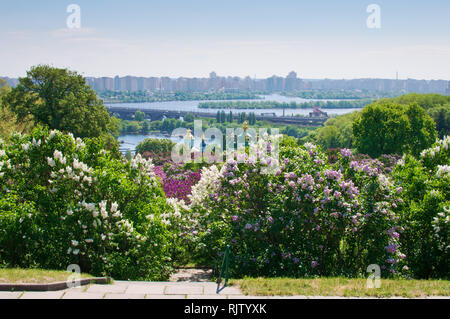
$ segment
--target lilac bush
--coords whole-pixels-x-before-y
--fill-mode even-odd
[[[410,155],[405,155],[394,169],[392,176],[399,188],[403,189],[401,194],[404,201],[399,215],[401,223],[405,229],[404,233],[399,240],[406,255],[405,266],[409,268],[412,276],[419,278],[449,278],[449,254],[450,250],[449,231],[450,209],[450,136],[445,136],[442,140],[438,140],[432,147],[422,151],[418,159]]]
[[[239,163],[235,160],[230,160],[223,165],[215,180],[210,180],[209,194],[203,196],[204,200],[190,207],[191,213],[196,213],[199,219],[195,226],[198,251],[205,261],[218,258],[225,244],[230,244],[233,255],[232,272],[234,276],[252,275],[286,276],[341,275],[352,276],[364,274],[368,265],[379,264],[386,275],[396,273],[398,264],[404,257],[397,242],[402,229],[397,225],[396,207],[400,200],[390,179],[369,163],[361,163],[351,160],[351,152],[345,149],[339,156],[339,160],[333,165],[327,164],[327,156],[314,145],[306,144],[302,147],[282,146],[279,165],[274,174],[260,174],[265,165],[279,159],[271,158],[245,156],[245,162]]]
[[[175,240],[173,234],[168,231],[167,226],[174,213],[166,199],[153,170],[153,163],[142,158],[139,154],[130,161],[116,159],[110,152],[104,149],[104,142],[97,139],[76,139],[70,134],[38,128],[28,135],[13,134],[7,142],[0,141],[0,265],[4,267],[37,267],[47,269],[66,269],[69,264],[78,264],[82,271],[97,275],[110,275],[117,279],[166,280],[172,270],[170,248]]]

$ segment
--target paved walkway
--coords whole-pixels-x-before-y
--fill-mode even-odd
[[[94,284],[60,291],[44,292],[0,292],[0,299],[350,299],[348,298],[331,296],[327,297],[321,296],[272,296],[268,297],[258,296],[249,296],[243,295],[239,289],[234,287],[226,287],[218,294],[216,294],[217,285],[212,282],[145,282],[116,281],[112,285],[100,285]],[[450,299],[450,297],[429,297],[426,299],[432,299],[441,298]],[[351,299],[359,299],[361,298],[349,298]],[[401,298],[391,298],[394,299],[403,299]]]
[[[226,287],[216,295],[217,284],[210,282],[145,282],[116,281],[112,285],[99,285],[95,284],[58,291],[46,292],[0,292],[0,299],[222,299],[245,298],[242,294],[240,290],[234,287]]]

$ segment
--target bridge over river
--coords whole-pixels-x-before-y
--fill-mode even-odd
[[[185,117],[188,113],[192,114],[197,118],[201,117],[205,118],[215,118],[217,113],[207,112],[181,111],[168,110],[150,109],[133,108],[113,106],[108,106],[107,109],[110,114],[126,120],[132,120],[137,110],[145,113],[146,117],[152,120],[161,120],[164,118],[176,118]],[[256,120],[263,120],[274,123],[295,125],[302,126],[316,126],[323,125],[326,120],[328,120],[328,117],[309,117],[287,116],[277,116],[273,113],[268,113],[261,115],[256,115]],[[233,119],[238,119],[238,113],[233,113]]]

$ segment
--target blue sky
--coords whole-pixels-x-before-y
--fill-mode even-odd
[[[349,78],[372,77],[393,78],[398,70],[400,78],[450,79],[450,0],[368,0],[317,0],[313,1],[291,0],[231,0],[225,1],[207,0],[132,0],[128,1],[110,0],[38,0],[0,0],[0,76],[22,76],[30,66],[41,63],[77,70],[87,76],[110,76],[119,75],[189,77],[203,77],[213,70],[222,75],[267,77],[275,74],[284,76],[293,69],[303,78]],[[73,3],[81,6],[81,29],[67,29],[67,6]],[[381,11],[381,29],[369,29],[366,25],[368,4],[379,4]]]

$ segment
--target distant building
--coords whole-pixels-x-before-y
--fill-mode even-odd
[[[327,113],[322,111],[320,107],[314,107],[313,112],[311,112],[309,113],[309,117],[315,117],[313,118],[322,117],[328,117]]]

